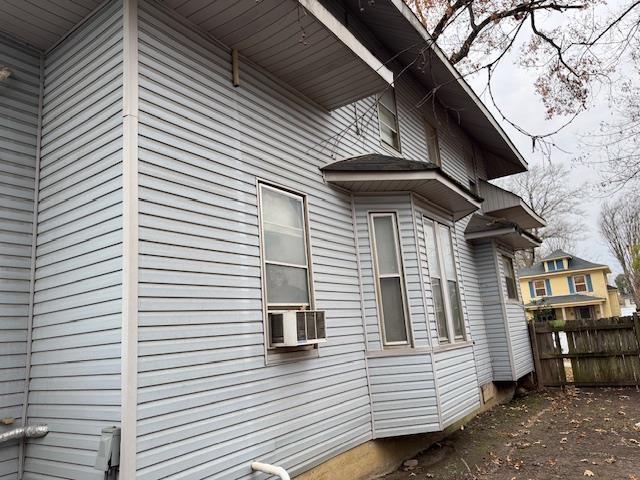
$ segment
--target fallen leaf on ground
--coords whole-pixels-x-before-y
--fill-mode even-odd
[[[587,470],[584,471],[583,476],[592,477],[595,475],[592,471],[587,469]]]
[[[561,444],[567,443],[568,440],[567,437],[563,437],[560,441]]]

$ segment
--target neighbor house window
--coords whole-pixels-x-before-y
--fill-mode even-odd
[[[587,275],[578,275],[573,277],[574,286],[576,292],[586,292],[590,291],[586,276]]]
[[[533,282],[533,283],[535,295],[537,297],[541,297],[546,295],[547,294],[546,287],[546,282],[543,280],[537,280]]]
[[[370,218],[373,256],[376,279],[376,289],[380,322],[382,329],[382,336],[384,345],[404,345],[409,343],[409,337],[407,323],[408,319],[402,261],[400,253],[400,246],[397,219],[395,213],[371,213]]]
[[[304,197],[284,190],[261,184],[260,189],[261,227],[267,310],[296,310],[309,308],[311,304],[308,245]]]
[[[386,144],[399,151],[400,149],[400,144],[398,123],[396,102],[394,89],[388,87],[380,97],[378,103],[378,110],[379,124],[381,140]]]
[[[429,161],[441,167],[441,161],[437,130],[430,123],[425,121],[425,128],[427,148],[428,150]]]
[[[425,218],[423,221],[428,265],[430,275],[438,335],[441,343],[464,339],[464,321],[460,298],[460,291],[457,278],[451,233],[449,227],[432,221]]]
[[[512,259],[506,256],[502,256],[503,267],[508,299],[513,300],[518,300],[518,296],[516,282],[515,272]]]

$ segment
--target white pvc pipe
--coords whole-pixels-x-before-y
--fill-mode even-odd
[[[268,464],[259,462],[253,462],[250,467],[255,471],[260,471],[265,473],[269,473],[269,474],[278,476],[281,480],[290,480],[290,476],[282,467]]]

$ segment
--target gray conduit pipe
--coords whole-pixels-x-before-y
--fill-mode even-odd
[[[255,471],[260,471],[265,473],[269,473],[269,474],[278,476],[281,480],[290,480],[290,476],[282,467],[268,464],[259,462],[253,462],[250,467]]]
[[[17,428],[0,434],[0,444],[13,440],[27,438],[39,438],[45,436],[49,430],[47,425],[41,424],[39,425],[35,425]]]

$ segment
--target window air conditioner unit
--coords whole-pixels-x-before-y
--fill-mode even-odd
[[[316,311],[302,310],[300,311],[277,311],[269,312],[269,322],[272,347],[292,347],[318,344],[326,342],[325,311]]]

